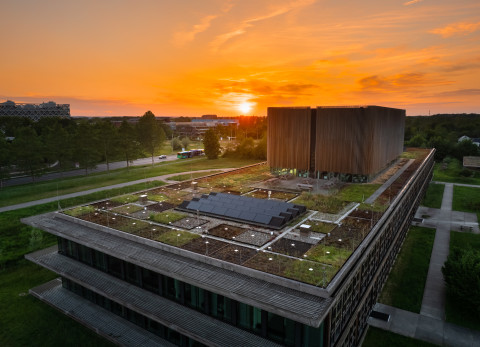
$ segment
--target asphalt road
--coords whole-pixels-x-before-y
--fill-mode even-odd
[[[71,171],[49,173],[35,178],[35,182],[52,180],[60,178],[80,176],[85,176],[85,170],[81,169],[69,170]],[[23,176],[19,177],[12,178],[3,182],[3,187],[12,186],[30,183],[34,182],[30,176]],[[130,163],[130,166],[138,166],[151,164],[151,157],[134,160],[134,161]],[[120,161],[118,162],[113,162],[109,164],[109,169],[113,170],[127,167],[126,161]],[[167,159],[159,159],[158,156],[154,157],[154,163],[158,163],[168,161],[173,161],[178,159],[175,154],[172,155],[167,155]],[[95,169],[88,170],[88,173],[91,173],[107,171],[107,164],[98,164]]]

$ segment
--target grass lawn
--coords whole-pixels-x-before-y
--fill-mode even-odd
[[[420,312],[423,295],[435,234],[435,229],[420,227],[411,227],[408,233],[395,264],[389,275],[379,299],[381,303],[416,313]]]
[[[151,213],[149,218],[154,221],[159,223],[166,224],[173,223],[186,217],[187,216],[186,214],[170,211],[166,211],[168,212],[155,213]]]
[[[209,169],[229,168],[245,166],[259,162],[254,160],[227,158],[221,158],[214,160],[209,160],[204,157],[158,163],[153,167],[149,165],[115,170],[108,172],[96,173],[85,176],[73,177],[51,181],[34,183],[10,187],[6,187],[0,190],[0,207],[51,197],[101,187],[142,179],[175,173],[190,171]]]
[[[424,198],[421,204],[423,206],[440,209],[442,201],[444,189],[445,189],[445,185],[444,184],[440,184],[430,183]]]
[[[448,295],[447,296],[445,312],[446,310],[446,321],[455,324],[473,329],[480,330],[480,317],[469,309],[460,304],[458,301]],[[450,234],[450,251],[455,247],[465,249],[471,248],[480,249],[480,235],[476,234],[461,232],[456,232],[452,231]]]
[[[56,274],[25,260],[21,260],[14,266],[0,272],[0,281],[1,285],[0,298],[0,346],[7,346],[114,346],[112,344],[63,314],[30,295],[25,295],[29,289],[58,277]]]
[[[352,185],[349,185],[342,189],[337,196],[340,200],[352,202],[362,202],[373,194],[381,185],[379,184],[356,184]]]
[[[453,194],[452,209],[455,211],[459,211],[475,213],[477,214],[477,221],[480,222],[480,188],[476,188],[459,186],[453,186]]]
[[[157,237],[157,241],[178,247],[180,247],[188,243],[194,239],[201,237],[199,236],[201,235],[194,234],[189,232],[177,230],[171,230],[173,231],[166,232]]]
[[[369,327],[366,336],[362,345],[364,347],[383,347],[387,346],[390,347],[432,347],[437,345],[407,337],[377,328]]]
[[[433,180],[437,181],[446,182],[460,183],[480,185],[480,176],[477,172],[474,177],[464,177],[459,174],[463,168],[462,163],[456,159],[452,159],[445,168],[443,163],[436,163],[434,169]]]

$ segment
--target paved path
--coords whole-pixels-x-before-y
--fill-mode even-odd
[[[444,346],[473,347],[480,347],[480,332],[455,325],[445,321],[446,288],[441,269],[448,256],[451,230],[465,231],[470,229],[475,233],[480,233],[476,213],[452,211],[453,189],[454,183],[437,182],[445,185],[441,208],[435,209],[422,206],[417,210],[415,218],[424,222],[414,222],[413,225],[432,227],[436,229],[435,237],[421,307],[420,314],[410,312],[378,303],[374,306],[374,310],[389,314],[390,318],[388,322],[370,317],[368,321],[370,325],[402,335]]]
[[[449,250],[451,223],[450,224],[452,206],[453,192],[453,184],[446,184],[443,196],[441,208],[441,214],[448,220],[442,223],[438,223],[431,255],[429,268],[426,281],[420,314],[422,315],[441,320],[445,319],[446,288],[441,269],[447,259]]]
[[[374,306],[374,310],[385,313],[390,314],[390,320],[387,322],[370,317],[368,320],[369,325],[396,333],[405,336],[429,342],[437,345],[465,347],[480,347],[480,332],[459,326],[434,318],[420,314],[414,313],[389,306],[378,303]]]
[[[107,186],[97,188],[63,195],[56,197],[47,198],[23,203],[15,205],[6,206],[0,208],[0,213],[3,212],[19,209],[47,203],[54,202],[59,200],[82,196],[85,195],[105,190],[124,187],[140,183],[143,183],[153,181],[165,181],[168,183],[174,183],[177,181],[169,181],[168,178],[171,177],[186,174],[197,172],[224,171],[229,171],[237,168],[227,168],[225,169],[210,169],[194,171],[176,173],[153,177]]]
[[[438,181],[432,181],[432,183],[441,184],[450,184],[460,186],[476,188],[480,188],[480,185],[467,184],[457,183],[453,183]]]
[[[389,187],[415,160],[411,159],[399,170],[391,177],[384,183],[367,199],[364,202],[368,204],[373,204],[374,201]]]

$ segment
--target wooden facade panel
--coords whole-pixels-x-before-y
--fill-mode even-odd
[[[308,107],[285,108],[281,107],[270,107],[268,110],[268,125],[267,148],[267,161],[269,166],[273,168],[288,168],[300,170],[309,170],[310,162],[311,115],[312,110]]]
[[[401,153],[403,149],[404,120],[405,114],[404,110],[395,109],[373,106],[357,108],[316,108],[316,135],[315,158],[315,171],[321,171],[368,175],[375,174]]]

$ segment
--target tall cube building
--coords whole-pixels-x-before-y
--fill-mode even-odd
[[[275,171],[279,173],[291,173],[303,177],[326,178],[337,177],[343,181],[364,182],[370,180],[396,158],[403,150],[405,115],[404,110],[376,106],[367,106],[363,107],[274,107],[268,108],[268,148],[267,157],[268,165]]]

